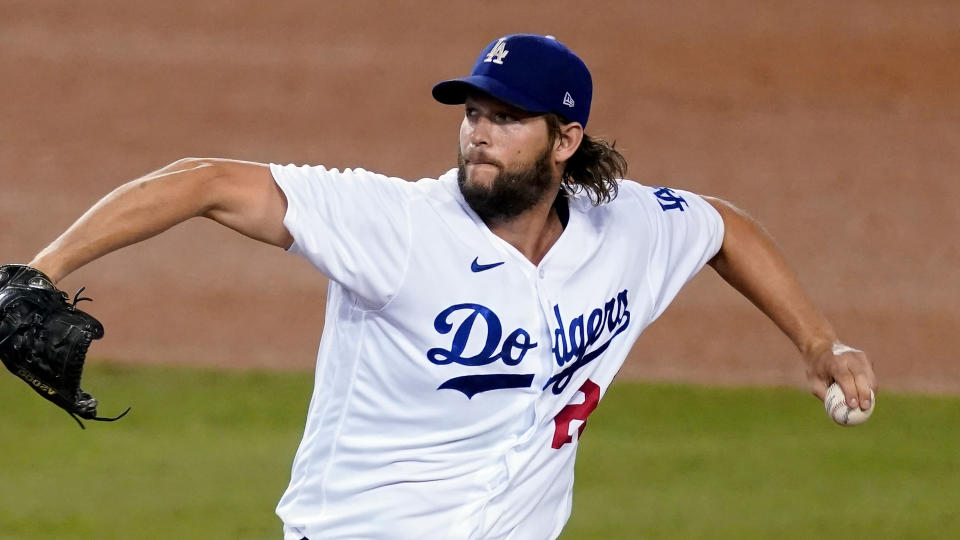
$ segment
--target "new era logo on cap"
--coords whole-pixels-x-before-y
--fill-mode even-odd
[[[563,44],[551,36],[542,36],[530,34],[516,34],[498,38],[487,46],[477,58],[469,76],[443,81],[433,87],[433,96],[443,104],[463,104],[469,91],[478,90],[511,105],[532,113],[554,113],[569,121],[586,126],[592,98],[592,79],[588,69],[581,59]]]

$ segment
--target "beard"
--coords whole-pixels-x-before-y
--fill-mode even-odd
[[[473,211],[486,222],[502,222],[518,216],[544,199],[552,184],[551,155],[551,148],[549,144],[533,163],[514,171],[507,171],[499,164],[495,164],[499,171],[489,186],[468,182],[466,175],[465,163],[462,153],[458,148],[458,185],[464,198]]]

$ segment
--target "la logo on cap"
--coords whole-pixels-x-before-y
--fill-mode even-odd
[[[506,42],[506,38],[500,38],[490,52],[486,56],[484,62],[490,62],[503,65],[503,60],[510,52],[505,48]]]

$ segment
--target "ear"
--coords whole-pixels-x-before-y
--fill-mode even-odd
[[[576,151],[579,147],[583,139],[584,132],[581,124],[577,122],[572,122],[562,126],[558,135],[554,143],[554,152],[555,160],[560,163],[565,163]]]

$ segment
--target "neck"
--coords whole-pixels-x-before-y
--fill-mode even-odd
[[[538,265],[549,250],[559,238],[564,227],[554,206],[554,197],[548,197],[543,200],[521,214],[508,220],[486,223],[493,233],[513,246],[533,264]]]

